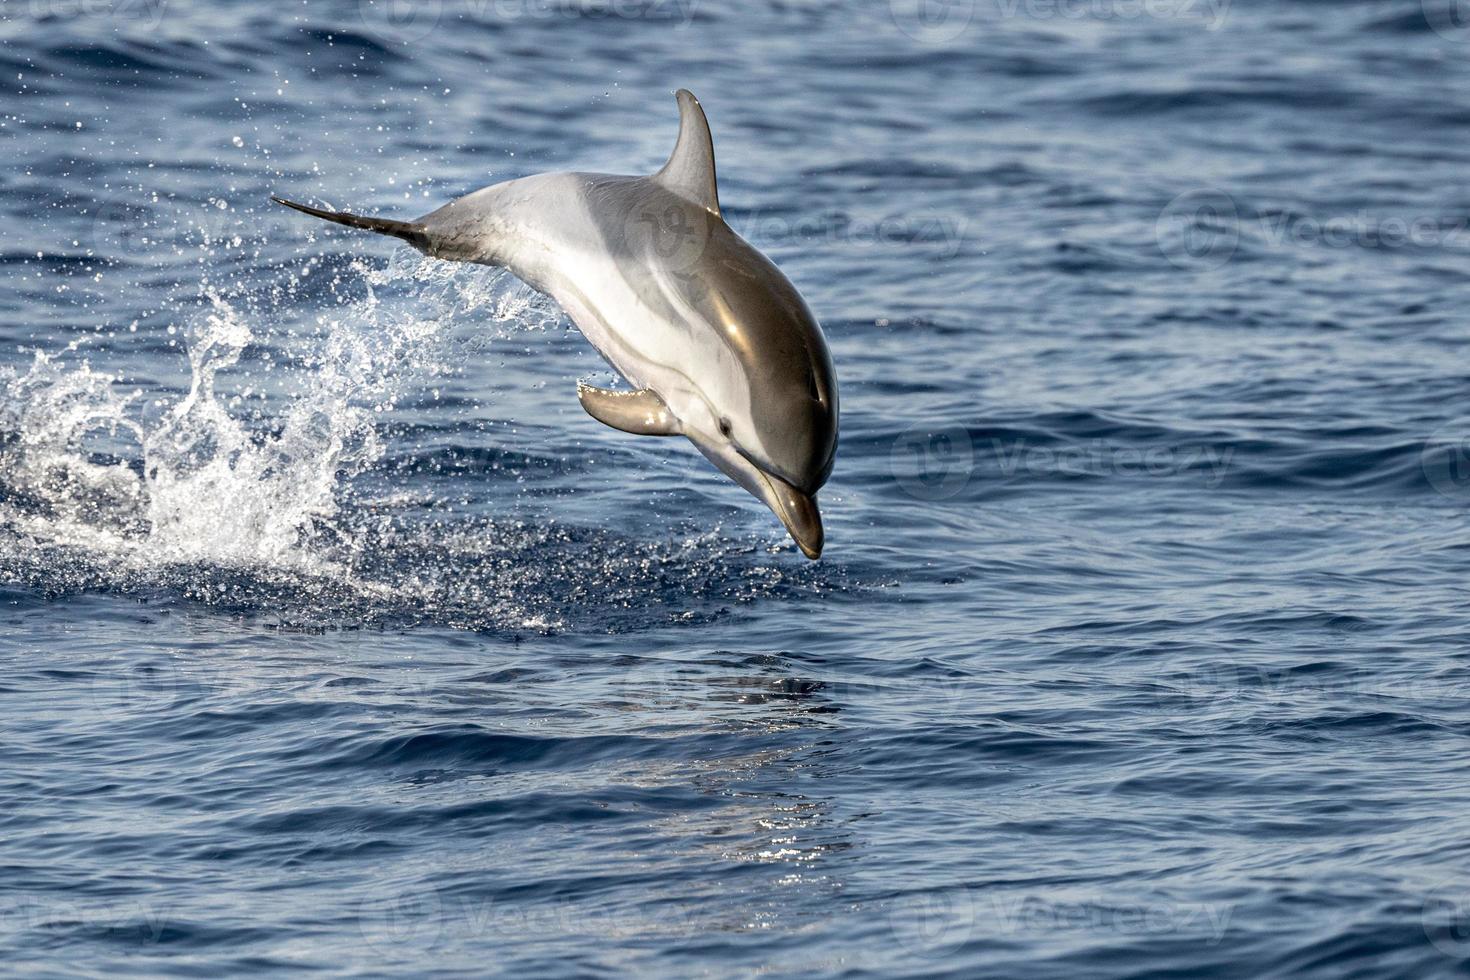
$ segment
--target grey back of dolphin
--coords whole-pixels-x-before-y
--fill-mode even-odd
[[[691,93],[679,91],[680,133],[673,153],[659,173],[644,177],[583,173],[550,173],[499,183],[460,198],[415,221],[406,222],[327,211],[275,198],[280,203],[320,218],[400,238],[433,257],[501,266],[555,299],[592,344],[635,388],[614,392],[581,384],[578,394],[588,413],[611,427],[641,435],[685,435],[720,469],[772,508],[806,556],[819,557],[825,535],[814,497],[831,472],[837,443],[838,397],[834,371],[823,332],[796,289],[771,261],[728,227],[720,212],[712,142],[703,110]]]

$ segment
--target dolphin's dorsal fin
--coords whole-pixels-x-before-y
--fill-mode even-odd
[[[634,434],[666,436],[680,434],[681,428],[661,398],[649,389],[630,391],[613,391],[579,383],[578,388],[579,400],[589,415],[610,427]]]
[[[680,111],[680,126],[676,145],[667,162],[653,178],[670,190],[700,206],[716,216],[720,216],[712,139],[705,115],[697,99],[688,90],[680,89],[676,95]]]

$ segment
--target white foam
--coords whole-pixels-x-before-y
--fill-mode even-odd
[[[474,315],[476,343],[556,322],[557,314],[542,299],[504,275],[399,254],[385,270],[356,267],[354,283],[366,286],[365,297],[323,314],[292,378],[260,376],[284,371],[268,359],[241,369],[241,356],[254,344],[269,340],[238,306],[218,294],[186,332],[191,381],[188,393],[166,407],[160,421],[144,423],[142,393],[125,391],[122,379],[93,367],[75,345],[56,355],[38,351],[25,371],[0,371],[0,481],[10,502],[0,502],[0,526],[45,544],[71,545],[148,563],[198,561],[231,566],[270,566],[339,576],[350,562],[352,543],[335,529],[346,481],[374,464],[384,453],[376,423],[406,388],[455,369],[445,360],[453,325]],[[265,416],[242,409],[238,391],[222,390],[221,375],[229,372],[235,386],[278,387],[288,392]],[[387,286],[408,291],[410,302],[384,301],[378,293]]]

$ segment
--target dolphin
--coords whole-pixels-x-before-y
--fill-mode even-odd
[[[664,167],[649,177],[567,172],[541,174],[495,184],[461,197],[412,222],[328,211],[273,196],[275,202],[322,219],[399,238],[431,257],[502,267],[558,303],[591,344],[632,386],[632,390],[609,390],[578,383],[579,402],[594,419],[623,432],[653,436],[684,435],[719,469],[771,508],[805,556],[816,560],[823,550],[824,531],[815,496],[832,471],[838,436],[838,390],[832,361],[821,327],[793,285],[768,258],[733,231],[721,216],[711,135],[701,104],[688,90],[676,92],[681,119],[677,142]]]

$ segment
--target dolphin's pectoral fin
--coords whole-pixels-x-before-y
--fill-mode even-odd
[[[634,434],[665,436],[681,434],[680,424],[669,411],[663,400],[650,389],[631,391],[613,391],[578,383],[578,396],[584,408],[593,418],[613,428]]]
[[[706,118],[696,98],[688,90],[682,89],[676,94],[680,112],[680,128],[675,148],[663,168],[653,178],[673,192],[696,204],[716,216],[720,216],[712,139]]]

